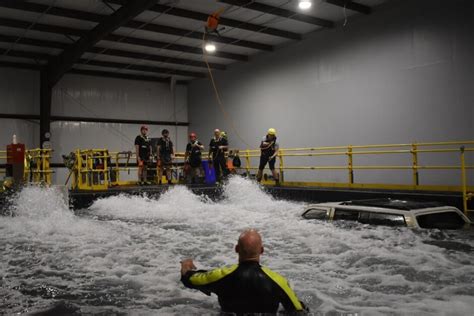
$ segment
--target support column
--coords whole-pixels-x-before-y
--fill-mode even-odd
[[[40,73],[40,147],[44,148],[45,143],[49,148],[48,144],[50,140],[50,134],[51,112],[52,88],[50,83],[48,74],[47,70],[43,69]]]

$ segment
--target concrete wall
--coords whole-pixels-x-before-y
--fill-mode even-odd
[[[236,65],[226,72],[214,73],[224,105],[236,128],[223,115],[216,102],[209,80],[205,79],[193,82],[189,89],[189,108],[191,129],[207,137],[216,126],[228,130],[231,146],[243,148],[256,146],[268,127],[277,128],[281,147],[322,146],[460,140],[474,139],[474,61],[474,9],[473,2],[468,0],[443,1],[439,0],[399,0],[377,7],[372,15],[354,17],[346,26],[311,34],[304,40],[270,53],[261,54],[248,63]],[[370,172],[356,172],[356,182],[379,182],[410,183],[410,171]],[[319,181],[343,181],[347,179],[346,172],[288,172],[289,178]],[[459,184],[459,174],[455,172],[437,173],[422,172],[421,182]],[[409,155],[390,158],[359,158],[355,163],[406,164],[410,162]],[[307,164],[332,165],[344,163],[346,159],[293,159],[292,164]],[[456,154],[450,158],[439,158],[439,163],[460,163]],[[421,157],[424,162],[433,159]]]
[[[67,75],[54,87],[52,103],[52,115],[94,118],[106,118],[140,120],[171,121],[187,122],[187,86],[177,85],[174,99],[169,84],[76,75]],[[112,151],[123,151],[134,150],[134,137],[139,134],[140,124],[125,124],[74,122],[56,121],[51,124],[51,142],[54,150],[52,162],[62,162],[61,155],[79,148],[107,148]],[[0,68],[0,113],[15,114],[39,114],[39,72],[6,68]],[[28,148],[39,148],[39,121],[0,119],[0,145],[3,149],[10,142],[13,134],[17,134],[19,141],[25,143]],[[183,151],[187,142],[188,127],[149,125],[149,137],[160,137],[162,128],[167,128],[179,151]],[[67,174],[67,169],[58,169],[53,178],[54,183],[63,184]],[[136,173],[132,172],[130,177],[136,178]]]

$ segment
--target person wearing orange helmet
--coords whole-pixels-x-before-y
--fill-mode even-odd
[[[189,177],[191,183],[196,183],[202,176],[202,152],[204,149],[204,145],[197,139],[197,135],[194,133],[190,133],[189,138],[189,142],[186,147],[185,158],[185,164],[188,164],[190,168]]]
[[[270,128],[267,133],[267,134],[262,140],[260,146],[261,154],[259,168],[257,175],[257,180],[259,183],[262,179],[264,169],[267,163],[268,163],[274,179],[275,179],[276,185],[279,185],[279,174],[276,172],[275,167],[276,157],[278,153],[279,149],[279,145],[277,142],[276,131],[274,128]]]
[[[135,144],[136,155],[138,167],[138,180],[140,185],[147,184],[147,166],[150,160],[151,150],[151,142],[147,135],[148,130],[147,126],[143,125],[140,130],[140,135],[136,136],[134,144]]]

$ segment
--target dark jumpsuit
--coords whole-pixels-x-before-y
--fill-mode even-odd
[[[265,313],[276,314],[280,303],[282,304],[288,314],[298,314],[307,312],[307,308],[299,300],[284,277],[266,267],[262,267],[257,261],[246,261],[238,264],[209,271],[202,270],[194,271],[189,271],[181,277],[182,283],[189,288],[197,289],[208,295],[216,292],[222,312],[237,313]]]
[[[272,140],[268,139],[268,137],[265,137],[262,141],[260,146],[261,150],[260,162],[259,165],[259,170],[263,170],[268,162],[270,171],[275,169],[275,167],[276,157],[270,159],[271,155],[272,157],[278,149],[279,147],[278,143],[276,141],[276,137]],[[270,144],[269,146],[265,147],[263,147],[263,142],[269,142]]]
[[[173,145],[172,141],[168,138],[161,137],[158,141],[157,146],[159,146],[159,158],[163,166],[167,166],[171,165],[172,161],[171,154],[172,156],[173,150]]]
[[[215,170],[216,180],[219,181],[221,177],[221,172],[224,177],[228,175],[229,171],[226,164],[225,152],[226,151],[218,148],[220,146],[228,146],[228,142],[225,138],[221,137],[218,139],[212,138],[209,145],[212,156],[213,165]]]
[[[145,164],[149,161],[150,157],[151,149],[151,144],[150,140],[147,136],[139,135],[135,138],[135,145],[139,145],[139,157],[136,158],[139,158],[145,162]]]

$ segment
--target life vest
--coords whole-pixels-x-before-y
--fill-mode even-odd
[[[275,152],[275,147],[277,139],[276,136],[274,139],[270,140],[267,135],[264,142],[270,143],[268,146],[261,148],[261,153],[264,155],[272,156]]]

